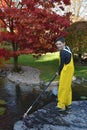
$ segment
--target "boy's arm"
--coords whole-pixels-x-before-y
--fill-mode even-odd
[[[64,50],[60,51],[60,62],[58,70],[58,72],[59,76],[63,68],[65,62],[64,58],[65,60],[64,51],[62,51]]]

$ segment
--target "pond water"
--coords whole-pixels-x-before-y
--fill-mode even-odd
[[[0,130],[13,130],[13,126],[16,121],[19,120],[20,120],[20,118],[26,111],[35,100],[39,94],[41,92],[34,92],[34,90],[31,94],[31,92],[23,92],[21,91],[19,86],[9,81],[5,78],[1,79],[0,80],[0,99],[2,99],[6,101],[7,102],[6,109],[5,113],[4,114],[0,116]],[[87,97],[87,86],[85,87],[79,86],[80,87],[75,86],[77,87],[74,87],[73,92],[73,100],[81,100],[81,96]],[[42,103],[41,105],[39,101],[39,108],[48,103],[52,101],[53,97],[52,96],[51,98],[44,100],[45,104],[41,102]],[[38,106],[34,108],[31,112],[36,111],[34,110],[38,109]]]
[[[13,125],[15,121],[19,120],[20,116],[23,115],[23,114],[27,109],[33,102],[36,98],[39,95],[36,93],[27,93],[21,92],[18,86],[15,86],[15,84],[10,82],[6,79],[1,79],[0,82],[0,99],[2,99],[6,101],[7,103],[8,104],[4,107],[6,107],[6,110],[3,116],[2,114],[0,117],[0,130],[12,130]]]

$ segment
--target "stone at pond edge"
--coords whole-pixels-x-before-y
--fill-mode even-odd
[[[72,105],[72,112],[65,115],[62,115],[58,114],[58,112],[55,106],[56,106],[56,103],[51,103],[41,109],[40,109],[27,117],[27,118],[24,122],[24,120],[19,121],[15,123],[14,128],[13,130],[40,130],[38,129],[43,130],[87,130],[87,101],[74,101]]]
[[[87,97],[85,96],[81,96],[80,99],[85,100],[87,99]]]

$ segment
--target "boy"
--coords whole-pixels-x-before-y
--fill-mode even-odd
[[[63,111],[64,111],[72,105],[72,89],[71,87],[72,79],[74,72],[74,67],[72,53],[69,47],[67,46],[65,46],[65,41],[64,37],[60,37],[56,39],[56,43],[55,43],[60,53],[59,68],[57,73],[56,74],[60,76],[59,86],[58,91],[58,100],[57,107],[60,112]]]

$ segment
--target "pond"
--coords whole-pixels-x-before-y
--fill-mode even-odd
[[[0,100],[3,100],[7,102],[7,105],[4,106],[6,109],[5,113],[2,115],[0,115],[0,130],[12,130],[13,126],[13,125],[16,121],[20,119],[20,118],[27,110],[32,104],[35,100],[39,94],[41,92],[39,91],[35,91],[35,90],[31,92],[32,91],[27,92],[21,91],[20,87],[18,86],[20,85],[15,85],[15,84],[9,81],[5,78],[1,79],[0,80]],[[41,108],[44,104],[45,101],[45,104],[49,104],[47,103],[51,101],[51,98],[47,100],[44,97],[44,101],[42,102],[41,103],[39,99],[39,106],[37,103],[35,106],[31,111],[31,113],[39,108]]]
[[[25,92],[21,91],[19,85],[15,85],[15,84],[9,81],[5,78],[1,79],[0,80],[0,99],[3,100],[4,100],[8,103],[4,106],[6,109],[6,110],[4,114],[0,116],[0,130],[13,130],[13,126],[16,121],[19,120],[20,120],[21,117],[26,111],[35,100],[39,94],[40,92],[41,91],[37,92],[36,91],[30,92]],[[81,97],[83,97],[83,99],[86,99],[87,95],[87,87],[86,85],[83,87],[79,85],[79,88],[78,86],[74,87],[73,88],[73,100],[81,100]],[[54,100],[52,95],[51,94],[50,98],[44,98],[44,101],[40,103],[40,100],[39,103],[39,107],[37,104],[35,107],[31,112],[32,114],[32,112]]]
[[[29,104],[31,104],[35,99],[37,96],[37,94],[31,93],[33,94],[29,93],[21,93],[19,87],[14,84],[10,82],[6,79],[1,79],[0,82],[0,99],[2,99],[6,101],[7,103],[6,107],[6,111],[5,111],[4,115],[0,116],[0,128],[2,128],[2,130],[12,130],[13,123],[19,119],[20,115],[22,115],[27,108]]]

